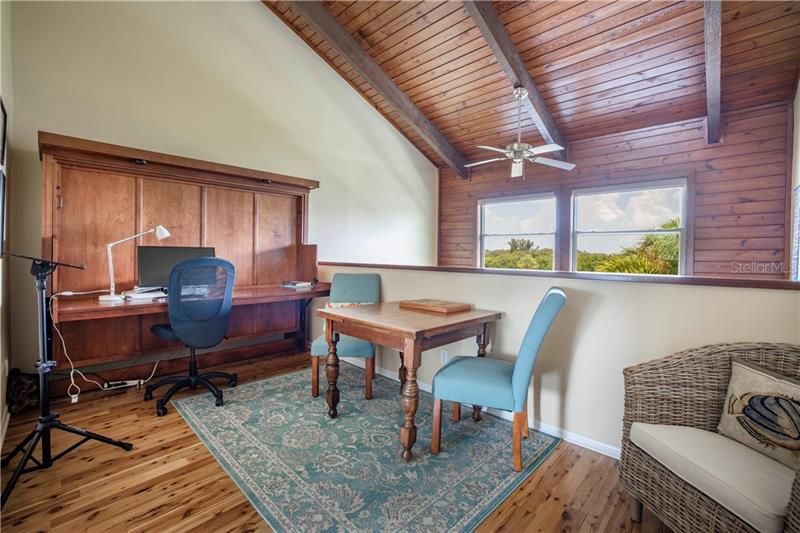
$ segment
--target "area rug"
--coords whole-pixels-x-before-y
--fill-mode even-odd
[[[512,466],[510,421],[486,415],[477,424],[467,414],[456,424],[449,420],[450,407],[446,402],[443,411],[442,450],[436,457],[430,453],[432,396],[422,391],[416,419],[418,435],[411,464],[400,460],[399,428],[402,416],[398,382],[378,376],[373,384],[373,400],[363,399],[363,369],[342,362],[338,385],[341,392],[338,419],[328,419],[324,391],[325,384],[323,371],[319,398],[311,398],[309,370],[283,375],[225,390],[225,406],[216,408],[209,394],[200,394],[174,401],[175,407],[271,527],[277,531],[297,532],[336,531],[471,531],[538,467],[561,440],[533,430],[523,442],[523,472],[515,473]]]

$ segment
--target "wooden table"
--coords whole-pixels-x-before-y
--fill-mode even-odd
[[[416,440],[416,429],[414,419],[418,406],[419,391],[416,376],[423,351],[475,336],[478,346],[478,356],[485,356],[488,340],[488,325],[502,317],[498,312],[475,310],[447,315],[400,309],[398,301],[350,307],[318,309],[317,313],[326,321],[326,338],[329,348],[326,364],[326,375],[328,386],[326,398],[331,419],[337,417],[339,362],[336,347],[341,334],[349,335],[400,351],[401,364],[400,374],[404,423],[400,430],[400,441],[403,447],[402,457],[407,461],[412,460],[412,448]],[[479,417],[480,407],[476,407],[475,416]],[[314,371],[312,379],[318,379]]]

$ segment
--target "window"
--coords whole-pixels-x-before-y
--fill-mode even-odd
[[[575,190],[572,199],[573,204],[572,267],[573,271],[620,273],[677,275],[682,274],[685,255],[685,215],[686,180],[671,180],[643,184]]]
[[[534,270],[554,270],[555,233],[556,227],[556,199],[553,192],[541,195],[501,199],[484,200],[479,205],[479,214],[480,266],[486,268],[525,269]]]

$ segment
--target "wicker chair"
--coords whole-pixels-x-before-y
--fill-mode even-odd
[[[631,498],[631,519],[640,521],[643,505],[655,514],[663,523],[676,532],[704,532],[715,531],[734,532],[755,531],[752,527],[712,499],[678,477],[629,440],[633,422],[687,426],[716,432],[731,374],[731,357],[736,356],[784,375],[800,379],[800,346],[787,344],[757,343],[736,343],[712,345],[680,352],[663,358],[624,369],[625,397],[621,462],[621,481]],[[784,524],[784,531],[800,532],[800,479],[796,475]]]

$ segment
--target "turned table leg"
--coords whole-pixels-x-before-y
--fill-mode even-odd
[[[326,395],[326,399],[329,409],[328,413],[330,418],[336,418],[338,414],[337,411],[337,406],[339,402],[340,393],[337,387],[337,382],[339,374],[339,360],[336,347],[339,340],[339,334],[333,332],[333,324],[331,320],[326,325],[326,338],[329,348],[326,364],[326,375],[328,383],[328,387]]]
[[[404,360],[406,371],[406,377],[402,392],[402,403],[404,422],[400,429],[400,441],[403,447],[402,457],[406,462],[411,461],[413,456],[412,449],[415,443],[417,428],[414,421],[415,414],[418,408],[419,398],[419,389],[416,378],[417,370],[420,364],[421,352],[420,348],[413,340],[410,347],[409,345],[404,352]]]
[[[481,333],[476,337],[476,341],[478,346],[477,357],[485,357],[488,340],[487,330],[488,324],[483,324]],[[481,411],[482,407],[474,404],[473,409],[473,413],[472,415],[473,421],[478,422],[481,420]]]
[[[398,376],[400,383],[400,389],[402,395],[404,385],[406,381],[407,375],[407,369],[405,365],[404,358],[404,354],[401,350],[399,353],[400,363],[400,367],[398,371]]]

